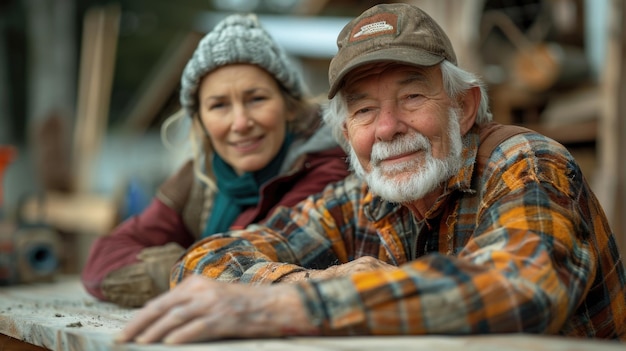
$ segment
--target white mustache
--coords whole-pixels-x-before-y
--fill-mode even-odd
[[[373,145],[371,153],[370,160],[373,166],[379,166],[381,162],[388,158],[390,158],[405,154],[422,151],[430,152],[430,145],[426,137],[420,134],[413,134],[400,137],[388,142],[380,141],[382,142],[377,142]]]

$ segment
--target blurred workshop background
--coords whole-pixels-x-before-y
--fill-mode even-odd
[[[349,0],[0,0],[0,227],[0,243],[15,240],[16,233],[42,228],[60,238],[51,244],[60,253],[54,263],[62,273],[79,273],[93,238],[107,233],[115,224],[144,209],[158,185],[190,155],[185,125],[176,126],[167,137],[171,147],[165,145],[159,130],[164,120],[178,109],[179,78],[185,64],[202,35],[227,14],[234,12],[256,12],[264,25],[298,63],[314,94],[325,95],[328,63],[336,51],[335,40],[342,26],[365,9],[386,1]],[[495,120],[531,127],[565,144],[577,158],[604,207],[625,255],[626,167],[620,162],[626,139],[621,137],[626,131],[624,92],[626,88],[624,66],[626,5],[620,0],[418,0],[406,1],[423,7],[448,31],[462,66],[480,73],[489,84]],[[33,259],[45,261],[45,251]]]

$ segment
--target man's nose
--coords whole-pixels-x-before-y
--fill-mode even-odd
[[[400,112],[394,103],[389,102],[389,103],[382,104],[376,122],[376,139],[380,141],[389,141],[394,139],[399,134],[407,133],[407,127],[403,120]]]

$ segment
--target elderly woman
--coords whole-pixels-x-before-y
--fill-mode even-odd
[[[254,15],[230,15],[202,39],[182,74],[180,101],[185,115],[193,120],[193,140],[196,146],[193,159],[184,164],[181,169],[161,186],[152,202],[144,212],[121,223],[110,235],[98,238],[92,247],[82,275],[82,282],[89,293],[100,299],[126,306],[141,306],[149,299],[168,289],[170,268],[183,251],[198,239],[261,221],[279,206],[292,206],[309,195],[321,191],[328,183],[342,179],[349,174],[344,152],[334,140],[328,127],[321,124],[321,107],[309,97],[299,73],[283,51],[262,27]]]

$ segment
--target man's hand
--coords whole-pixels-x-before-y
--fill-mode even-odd
[[[175,288],[151,301],[134,316],[115,341],[120,342],[151,343],[161,341],[168,344],[176,344],[226,338],[276,337],[290,335],[309,335],[317,333],[315,326],[311,324],[298,292],[295,286],[286,284],[272,285],[249,285],[219,282],[200,276],[190,276]]]
[[[371,256],[363,256],[347,263],[330,267],[322,272],[325,272],[318,277],[323,278],[329,278],[347,276],[355,273],[364,272],[368,272],[378,270],[388,271],[398,269],[398,266],[391,265]]]
[[[346,276],[356,273],[378,270],[390,271],[399,268],[372,257],[368,256],[364,256],[344,264],[333,266],[323,270],[312,270],[296,272],[286,275],[279,282],[296,282],[311,279],[325,279]]]

